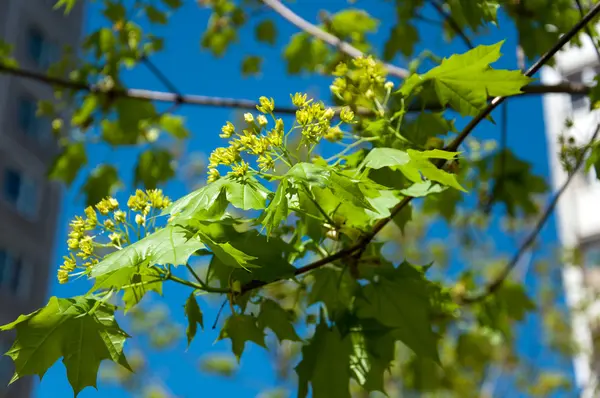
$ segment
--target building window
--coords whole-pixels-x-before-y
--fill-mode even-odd
[[[18,109],[18,119],[19,127],[22,133],[29,138],[38,140],[39,142],[43,144],[47,143],[51,135],[51,125],[47,117],[39,117],[37,114],[37,101],[28,96],[24,96],[19,100]]]
[[[9,267],[9,260],[10,262],[9,256],[7,252],[1,249],[0,250],[0,286],[3,286],[4,282],[6,278],[5,275],[7,274]]]
[[[21,178],[20,174],[15,171],[11,169],[7,169],[5,173],[4,180],[4,196],[7,201],[13,205],[17,204],[20,193],[21,187]]]
[[[4,199],[12,205],[24,216],[30,219],[34,219],[37,215],[39,198],[38,186],[32,179],[28,178],[17,171],[13,169],[6,169],[4,176],[4,184],[3,193]]]
[[[39,29],[35,28],[30,28],[28,31],[28,35],[27,39],[28,43],[28,54],[31,59],[39,66],[43,66],[44,41],[44,37],[42,33]]]
[[[35,108],[37,107],[35,102],[28,98],[21,98],[19,105],[19,111],[18,115],[19,123],[21,129],[23,133],[30,137],[35,137],[38,129],[36,114],[37,109]]]
[[[39,28],[31,27],[27,33],[27,44],[28,54],[31,60],[39,67],[46,70],[52,63],[56,61],[58,53],[57,48],[55,44],[46,39],[43,32]]]
[[[0,248],[0,289],[3,290],[8,291],[13,295],[23,298],[27,298],[29,296],[31,283],[30,276],[31,269],[28,263],[24,262],[22,257],[12,255],[12,254]]]

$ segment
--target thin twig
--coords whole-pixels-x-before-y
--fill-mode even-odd
[[[459,300],[461,304],[470,304],[478,302],[484,299],[499,289],[519,262],[521,258],[529,249],[533,245],[542,229],[554,210],[560,198],[566,191],[571,182],[585,162],[588,151],[600,132],[600,124],[598,124],[595,131],[587,145],[578,158],[573,171],[548,204],[545,210],[533,229],[521,245],[510,261],[497,277],[486,286],[481,294],[461,297]]]
[[[76,91],[91,92],[96,94],[142,101],[151,101],[198,106],[255,110],[257,102],[252,100],[187,94],[179,96],[175,93],[142,89],[124,89],[120,88],[108,90],[85,82],[70,80],[48,75],[34,71],[6,65],[0,63],[0,73],[37,81],[46,84],[58,86]],[[531,84],[522,88],[523,94],[537,95],[553,93],[576,94],[589,94],[591,87],[581,83],[565,82],[560,84],[548,85]],[[444,109],[438,104],[424,105],[416,103],[407,110],[411,112],[420,112],[424,110],[439,111]],[[274,110],[275,114],[294,114],[298,109],[294,107],[276,106]],[[365,116],[373,114],[369,109],[359,108],[356,113]],[[341,111],[341,107],[332,107],[337,112]]]
[[[390,212],[390,216],[380,220],[374,225],[372,231],[361,239],[355,244],[345,249],[343,249],[329,256],[299,268],[295,272],[295,277],[354,254],[358,252],[372,241],[375,237],[398,213],[412,201],[413,197],[404,197]],[[567,43],[593,18],[600,12],[600,3],[597,3],[586,15],[565,34],[561,36],[557,43],[549,50],[533,65],[529,69],[526,73],[527,76],[531,77],[546,63]],[[506,97],[495,97],[491,103],[472,120],[453,141],[446,149],[454,152],[473,131],[477,125],[487,117]],[[268,282],[262,281],[252,281],[244,285],[241,290],[242,294],[252,290],[280,280],[276,279]],[[438,163],[437,166],[443,166],[443,163]]]
[[[168,90],[176,95],[176,102],[181,104],[181,99],[183,96],[181,92],[167,76],[146,56],[141,60],[146,66]]]
[[[338,49],[342,52],[354,58],[357,58],[365,55],[364,53],[350,44],[327,32],[315,25],[309,22],[301,17],[284,5],[278,0],[262,0],[264,4],[268,6],[282,17],[301,30],[330,45]],[[391,64],[383,64],[390,75],[403,79],[409,76],[409,71]]]
[[[218,321],[226,303],[230,300],[228,299],[227,299],[222,302],[222,303],[215,318],[215,320],[212,326],[213,331],[215,329],[216,329],[218,322]]]
[[[594,37],[591,30],[589,26],[586,26],[585,29],[586,34],[587,34],[592,42],[593,45],[599,61],[600,61],[600,50],[596,44],[594,40]],[[582,18],[584,15],[584,10],[583,5],[582,5],[580,0],[575,0],[576,4]]]
[[[465,44],[469,49],[475,48],[471,41],[451,14],[444,10],[443,5],[436,0],[430,0],[432,5],[440,15],[444,18],[451,28],[461,38]]]

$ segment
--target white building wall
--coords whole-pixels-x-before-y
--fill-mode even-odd
[[[561,198],[556,209],[558,236],[564,248],[581,247],[589,242],[600,238],[600,183],[583,175],[577,175]],[[566,94],[550,94],[543,97],[544,115],[548,143],[549,159],[554,191],[558,190],[565,182],[568,176],[561,166],[559,156],[560,147],[558,140],[560,135],[573,136],[577,143],[583,144],[588,142],[600,121],[600,112],[589,112],[589,103],[578,109],[573,109],[571,96]],[[585,289],[586,272],[582,267],[571,264],[564,264],[563,277],[567,304],[573,309],[572,314],[573,335],[580,352],[574,359],[574,367],[577,385],[582,391],[581,397],[594,397],[596,378],[592,370],[593,353],[592,334],[589,321],[600,316],[600,302],[596,303],[583,312],[576,309],[583,307],[590,297],[590,292]],[[597,54],[590,39],[585,36],[582,48],[571,48],[559,54],[554,67],[545,67],[541,73],[541,79],[543,84],[556,84],[564,81],[575,72],[583,71],[583,81],[589,84],[595,75],[593,68],[600,66]],[[572,128],[566,128],[566,120],[572,120]]]

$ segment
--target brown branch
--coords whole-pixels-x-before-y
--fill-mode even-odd
[[[330,45],[337,48],[340,51],[354,58],[357,58],[366,55],[355,47],[302,18],[280,2],[279,0],[262,0],[264,4],[268,6],[282,17],[301,30]],[[409,76],[409,71],[391,64],[384,64],[388,74],[404,79]]]
[[[180,103],[182,95],[181,91],[177,89],[175,85],[156,65],[146,56],[142,57],[142,61],[146,66],[155,76],[168,90],[176,95],[176,102]]]
[[[600,62],[600,50],[596,44],[594,40],[594,37],[591,30],[589,26],[586,26],[585,29],[586,34],[587,34],[592,42],[593,45],[598,59]],[[575,0],[578,9],[581,17],[585,16],[584,15],[584,10],[583,5],[582,5],[580,0]]]
[[[252,100],[196,95],[191,94],[179,95],[177,93],[139,89],[125,89],[119,88],[107,90],[97,86],[85,82],[72,80],[48,75],[41,73],[5,65],[0,63],[0,73],[37,81],[46,84],[58,86],[72,90],[88,92],[115,97],[144,101],[151,101],[223,108],[234,108],[241,109],[256,110],[257,102]],[[282,114],[295,114],[296,108],[290,107],[276,107],[274,112]]]
[[[297,269],[294,276],[298,276],[310,271],[321,267],[330,263],[354,254],[360,251],[370,243],[375,237],[397,214],[413,200],[413,197],[404,197],[390,212],[390,216],[380,220],[373,226],[373,230],[362,238],[359,242],[349,247],[338,252]],[[600,3],[597,3],[582,19],[565,34],[559,38],[558,42],[532,65],[524,75],[531,77],[561,49],[566,44],[593,18],[600,12]],[[482,111],[473,119],[467,125],[446,149],[454,152],[473,131],[477,125],[487,117],[494,109],[507,98],[500,96],[493,99],[486,108]],[[253,281],[243,286],[240,292],[245,293],[249,291],[280,280],[279,279],[267,282],[261,281]],[[440,167],[444,165],[446,161],[435,164]]]
[[[485,287],[482,293],[471,296],[465,296],[458,299],[461,304],[472,304],[481,301],[498,290],[519,262],[521,258],[529,249],[533,245],[544,226],[556,207],[559,200],[564,193],[586,160],[586,155],[590,148],[592,143],[596,140],[600,132],[600,124],[598,124],[595,131],[587,145],[578,158],[573,171],[554,196],[547,206],[541,217],[534,228],[530,233],[509,262],[499,275]]]
[[[462,39],[465,44],[469,49],[475,48],[471,41],[465,33],[457,22],[452,16],[452,15],[444,10],[443,5],[436,0],[430,0],[432,5],[440,15],[444,18],[451,28]]]
[[[142,89],[116,89],[106,90],[85,82],[56,77],[33,71],[5,65],[0,63],[0,73],[36,81],[41,83],[58,86],[77,91],[93,92],[97,94],[143,101],[151,101],[210,107],[255,110],[257,102],[249,99],[240,99],[175,93]],[[552,93],[575,94],[589,94],[591,87],[578,83],[567,82],[551,85],[531,84],[523,88],[523,95],[539,95]],[[439,104],[426,105],[414,104],[407,110],[411,112],[421,112],[423,109],[437,111],[443,110]],[[274,112],[278,114],[296,114],[296,107],[276,106]],[[370,111],[366,109],[359,109],[358,113],[362,115],[371,115]],[[334,107],[337,112],[341,107]]]

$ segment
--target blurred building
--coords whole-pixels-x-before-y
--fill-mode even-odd
[[[41,83],[0,74],[0,325],[14,320],[19,314],[29,313],[43,305],[47,299],[49,277],[54,275],[53,253],[56,226],[61,200],[61,186],[46,179],[47,170],[57,150],[51,134],[50,121],[36,117],[36,100],[53,98],[52,87]],[[52,10],[56,0],[0,0],[0,39],[13,45],[14,55],[20,66],[28,70],[43,71],[60,56],[61,48],[65,45],[75,46],[80,36],[83,18],[83,4],[76,6],[66,18],[61,11]],[[32,378],[21,380],[6,388],[13,371],[12,361],[6,356],[0,359],[0,398],[28,398],[31,394]],[[10,346],[10,336],[2,335],[0,339],[0,348],[4,354]]]
[[[576,382],[581,391],[581,397],[594,397],[599,395],[596,388],[600,374],[600,197],[600,183],[593,169],[588,173],[581,171],[575,176],[568,189],[561,198],[556,209],[558,236],[564,248],[577,249],[582,254],[580,264],[564,264],[563,277],[567,302],[571,308],[571,321],[575,342],[581,351],[574,359],[574,366]],[[584,95],[551,94],[544,97],[544,114],[548,141],[549,155],[554,191],[558,190],[568,177],[562,166],[558,155],[560,150],[559,136],[573,137],[577,143],[583,145],[589,141],[600,122],[600,112],[590,112],[589,99]],[[594,85],[593,80],[600,70],[599,57],[590,39],[586,36],[582,48],[571,48],[559,54],[556,59],[556,65],[552,68],[547,67],[542,72],[542,83],[547,84],[556,84],[566,81]]]

